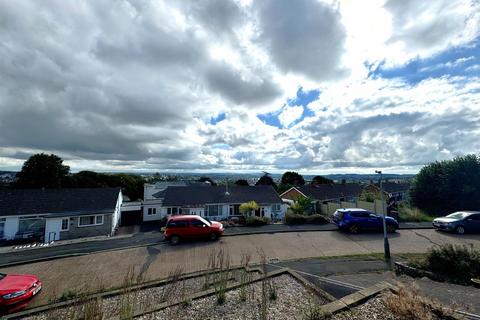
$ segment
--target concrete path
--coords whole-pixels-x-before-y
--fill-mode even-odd
[[[242,253],[252,254],[252,263],[259,263],[259,252],[264,252],[268,258],[281,261],[326,256],[335,256],[379,253],[383,252],[383,239],[381,234],[371,234],[349,235],[337,232],[324,231],[326,232],[313,232],[264,234],[232,237],[225,237],[216,242],[206,242],[186,243],[176,246],[163,243],[151,246],[92,254],[29,264],[0,269],[4,273],[29,273],[38,275],[44,282],[44,292],[33,302],[37,304],[43,302],[54,296],[59,296],[67,290],[79,291],[83,289],[92,290],[117,286],[121,285],[130,269],[147,280],[167,277],[179,266],[185,273],[207,269],[210,254],[221,249],[231,257],[232,265],[239,265]],[[442,233],[432,230],[402,230],[391,236],[390,242],[392,253],[422,253],[435,244],[449,243],[468,244],[480,249],[480,235],[467,235],[461,236]]]

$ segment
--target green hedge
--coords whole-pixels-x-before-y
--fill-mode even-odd
[[[291,214],[289,213],[285,215],[285,223],[290,225],[299,224],[323,224],[328,223],[328,222],[327,218],[322,215],[318,214],[307,215]]]
[[[271,220],[269,217],[263,217],[251,216],[246,218],[246,225],[249,226],[261,226],[265,225],[270,224]]]
[[[427,254],[424,260],[417,265],[434,273],[453,282],[466,284],[470,283],[470,279],[480,277],[480,251],[465,245],[460,245],[444,244],[446,245],[437,246],[430,249]]]

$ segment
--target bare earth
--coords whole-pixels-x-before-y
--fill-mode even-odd
[[[32,303],[32,305],[45,304],[50,297],[59,296],[66,290],[78,291],[87,288],[107,288],[120,286],[129,269],[134,268],[136,274],[140,274],[148,280],[163,278],[180,265],[186,273],[207,269],[209,253],[215,248],[222,248],[230,254],[234,265],[239,265],[242,251],[252,253],[252,263],[258,262],[259,257],[257,253],[260,249],[271,259],[287,260],[312,257],[378,253],[383,252],[383,239],[381,234],[370,234],[350,235],[334,231],[317,232],[284,233],[226,237],[216,242],[206,242],[188,243],[177,246],[163,244],[152,247],[145,247],[100,253],[36,263],[1,269],[0,272],[9,273],[29,273],[38,275],[44,283],[44,290]],[[453,235],[430,230],[402,230],[390,236],[391,253],[425,253],[432,245],[445,243],[468,244],[480,249],[480,235]]]

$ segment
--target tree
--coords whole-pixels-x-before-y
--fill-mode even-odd
[[[253,212],[259,208],[257,203],[254,201],[250,201],[240,205],[239,209],[242,214],[246,216],[251,214]]]
[[[457,157],[452,160],[443,161],[431,163],[422,168],[413,181],[410,191],[410,195],[411,203],[415,206],[429,214],[438,216],[460,210],[478,210],[480,207],[480,156],[474,155],[469,155],[461,157]]]
[[[312,185],[316,186],[314,185],[329,184],[334,184],[334,181],[329,179],[322,176],[316,176],[312,179],[311,184]]]
[[[53,154],[48,155],[44,153],[33,155],[24,163],[21,170],[17,175],[17,179],[15,186],[19,188],[60,188],[62,184],[67,178],[70,170],[69,166],[63,165],[63,160],[59,157]]]
[[[240,180],[235,181],[235,185],[240,186],[249,186],[249,184],[247,180],[243,179],[238,179]]]
[[[216,186],[217,184],[209,177],[201,177],[197,180],[200,182],[203,182],[210,183],[211,186]]]
[[[373,202],[376,200],[381,200],[381,194],[379,190],[377,191],[371,191],[364,189],[360,195],[359,198],[360,201]]]
[[[276,190],[277,186],[276,184],[273,180],[272,177],[268,174],[264,174],[256,183],[255,185],[257,186],[260,185],[270,185],[274,187]]]
[[[309,198],[301,196],[302,197],[297,198],[295,202],[290,208],[291,211],[296,214],[303,214],[308,213],[311,211],[312,207],[312,202]]]
[[[290,171],[286,171],[282,176],[281,180],[281,184],[289,185],[300,186],[305,184],[305,180],[304,180],[303,176],[296,172]]]

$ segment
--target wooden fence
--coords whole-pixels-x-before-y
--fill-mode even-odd
[[[331,202],[323,203],[319,204],[320,212],[326,215],[332,215],[337,209],[344,208],[359,208],[363,209],[379,214],[383,214],[387,207],[386,203],[382,204],[382,200],[376,200],[373,202],[360,201],[352,202]]]

